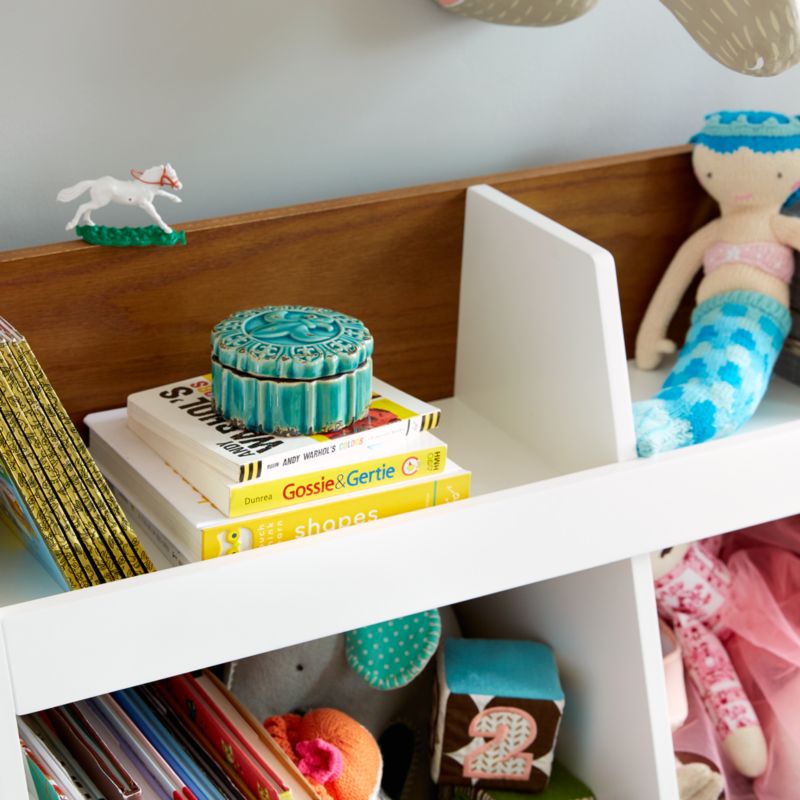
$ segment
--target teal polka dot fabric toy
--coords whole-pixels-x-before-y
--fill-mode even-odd
[[[436,651],[440,639],[441,623],[438,611],[432,610],[391,620],[351,631],[346,636],[346,653],[349,666],[373,687],[384,690],[391,690],[408,684],[421,672]]]
[[[692,138],[694,172],[702,186],[718,203],[721,215],[698,230],[679,248],[655,292],[640,327],[636,344],[636,365],[641,369],[653,369],[677,347],[667,337],[667,328],[683,296],[698,271],[703,270],[690,330],[684,345],[660,392],[654,398],[633,404],[638,454],[643,457],[732,434],[751,418],[765,394],[774,366],[791,326],[790,289],[794,273],[794,250],[800,249],[800,219],[781,213],[796,200],[800,186],[800,118],[764,111],[727,111],[709,115],[702,130]]]

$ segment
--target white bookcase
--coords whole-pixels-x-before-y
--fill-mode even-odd
[[[640,374],[626,363],[613,258],[608,252],[486,185],[468,192],[463,259],[455,397],[443,399],[441,435],[455,460],[474,471],[472,499],[216,561],[193,564],[71,593],[62,593],[8,531],[0,539],[0,798],[12,800],[26,796],[14,716],[433,607],[457,603],[467,634],[540,638],[555,647],[568,699],[559,744],[560,757],[592,786],[601,800],[677,800],[648,553],[652,550],[799,512],[795,467],[800,459],[800,390],[776,378],[756,417],[736,436],[647,460],[636,460],[629,398],[648,396],[664,374]],[[291,597],[291,614],[280,606]],[[263,624],[253,624],[255,607]],[[315,588],[298,594],[300,584]]]

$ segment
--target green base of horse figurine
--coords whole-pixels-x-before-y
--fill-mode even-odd
[[[169,246],[186,245],[186,235],[184,231],[174,231],[169,235],[155,225],[140,227],[113,227],[97,225],[83,225],[75,229],[78,236],[88,243],[103,246],[120,247]]]

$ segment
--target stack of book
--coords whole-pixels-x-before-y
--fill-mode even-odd
[[[447,459],[447,446],[431,433],[440,420],[440,410],[375,379],[369,414],[347,429],[332,434],[284,438],[240,429],[217,414],[210,398],[210,377],[203,376],[130,395],[126,408],[87,416],[91,451],[134,523],[149,534],[174,563],[206,559],[328,531],[468,497],[471,474]]]
[[[210,671],[194,675],[188,674],[18,718],[20,743],[37,797],[52,800],[83,800],[87,798],[129,800],[316,800],[316,793],[290,759],[264,729]]]
[[[71,590],[152,571],[153,566],[91,457],[26,340],[8,323],[0,318],[0,507],[6,519],[62,588]]]

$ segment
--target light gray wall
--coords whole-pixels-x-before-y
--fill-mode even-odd
[[[658,0],[602,0],[589,15],[559,28],[529,29],[495,26],[447,14],[429,0],[126,0],[70,0],[0,0],[0,250],[67,239],[63,226],[76,206],[56,203],[56,190],[88,177],[125,176],[130,168],[171,161],[185,184],[183,206],[157,202],[166,219],[174,222],[439,180],[678,143],[695,131],[706,111],[732,107],[755,107],[800,113],[800,67],[774,79],[743,77],[717,64],[702,52]],[[95,221],[146,225],[149,221],[138,209],[95,212]]]

